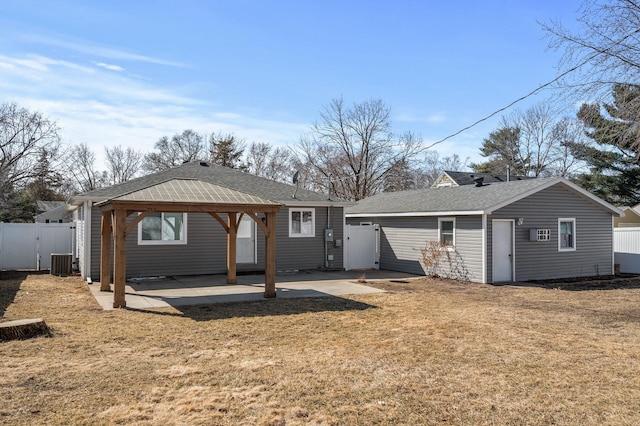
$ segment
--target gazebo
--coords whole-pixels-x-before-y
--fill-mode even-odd
[[[113,237],[113,276],[114,308],[126,308],[125,292],[126,272],[126,236],[146,217],[155,212],[182,213],[203,213],[211,215],[227,232],[227,283],[236,284],[236,238],[239,225],[244,214],[254,220],[265,235],[265,288],[264,297],[271,298],[276,296],[275,282],[276,260],[276,214],[281,207],[279,203],[197,179],[175,178],[170,180],[114,197],[96,204],[102,210],[101,238],[100,291],[111,291],[111,241]]]

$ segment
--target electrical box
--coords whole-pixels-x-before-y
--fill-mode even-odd
[[[333,241],[333,229],[331,228],[326,228],[324,231],[325,241]]]
[[[334,243],[334,246],[337,248],[342,247],[342,240],[340,239],[336,239]]]

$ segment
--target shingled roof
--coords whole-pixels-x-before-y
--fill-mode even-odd
[[[441,176],[444,175],[448,176],[451,181],[460,186],[467,185],[471,185],[475,184],[477,179],[482,179],[484,184],[491,183],[535,179],[532,177],[513,175],[509,176],[489,173],[467,172],[453,171],[443,171]],[[440,177],[434,184],[434,188],[440,180]]]
[[[469,185],[454,187],[433,188],[385,193],[379,194],[360,201],[354,206],[347,208],[345,212],[348,217],[406,215],[433,215],[446,214],[450,215],[479,214],[489,214],[496,210],[544,189],[554,185],[561,185],[571,191],[598,204],[619,215],[623,212],[567,180],[559,177],[533,179],[486,184],[481,186]]]
[[[269,201],[287,205],[306,204],[340,204],[344,202],[328,200],[326,195],[307,190],[283,183],[249,174],[242,171],[204,162],[195,161],[183,164],[179,166],[130,180],[126,182],[108,187],[96,189],[73,197],[73,203],[78,204],[85,200],[102,201],[119,197],[139,191],[176,179],[189,179],[207,183]]]

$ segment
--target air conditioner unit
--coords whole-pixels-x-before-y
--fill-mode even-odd
[[[67,276],[71,274],[72,268],[72,253],[51,253],[51,265],[50,274],[60,276]]]
[[[550,241],[550,229],[545,229],[531,228],[530,231],[530,241]]]

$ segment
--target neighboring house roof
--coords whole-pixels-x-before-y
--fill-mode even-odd
[[[202,182],[213,184],[219,187],[228,189],[286,205],[349,205],[347,202],[329,200],[325,195],[268,179],[249,174],[239,170],[197,161],[183,164],[179,166],[151,174],[109,187],[97,189],[72,197],[73,204],[79,204],[85,200],[101,201],[111,199],[175,179],[195,179]]]
[[[43,223],[47,221],[57,221],[61,219],[65,222],[69,222],[72,220],[72,216],[71,207],[64,202],[55,202],[57,203],[61,203],[59,206],[55,207],[36,215],[34,218],[35,222]]]
[[[637,208],[639,206],[630,207],[626,206],[620,208],[624,213],[624,217],[614,218],[614,226],[618,227],[631,226],[637,226],[640,222],[640,214]]]
[[[49,211],[66,205],[66,201],[46,201],[38,200],[36,201],[37,207],[37,212],[40,213]]]
[[[466,185],[455,187],[433,188],[405,191],[378,194],[360,201],[354,206],[346,208],[346,217],[410,215],[426,216],[446,214],[451,215],[490,214],[496,210],[556,184],[562,185],[571,191],[600,205],[604,208],[619,216],[624,215],[622,211],[567,180],[560,177],[552,177],[486,184],[482,186]]]
[[[534,179],[531,177],[512,175],[508,177],[505,175],[500,175],[488,173],[463,172],[455,171],[443,171],[434,183],[434,186],[445,181],[449,181],[459,186],[475,184],[477,179],[482,178],[484,183],[489,183],[513,181],[519,180]]]

